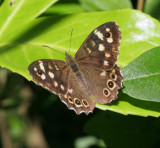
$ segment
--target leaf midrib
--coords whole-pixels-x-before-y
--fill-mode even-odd
[[[138,77],[130,79],[125,80],[122,82],[131,81],[129,80],[134,80],[138,79],[145,78],[152,76],[160,75],[160,73],[154,73],[156,74],[145,75],[147,76]]]

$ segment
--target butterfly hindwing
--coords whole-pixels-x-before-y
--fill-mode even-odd
[[[52,92],[57,94],[61,94],[63,95],[67,92],[68,88],[68,77],[69,71],[67,70],[67,66],[65,62],[64,61],[48,59],[40,59],[42,60],[38,60],[30,64],[30,67],[29,65],[28,70],[30,74],[33,78],[33,79],[37,84],[41,85],[45,88],[49,89]]]
[[[115,22],[108,22],[98,27],[90,33],[90,34],[81,46],[77,52],[75,56],[77,63],[87,63],[95,67],[99,67],[103,68],[110,69],[115,65],[119,54],[118,52],[121,38],[121,33],[118,26]]]
[[[86,86],[85,88],[84,84],[82,79],[81,81],[81,77],[77,77],[75,74],[76,73],[70,72],[69,75],[69,84],[67,93],[65,95],[61,95],[60,98],[62,101],[63,102],[68,106],[68,108],[73,110],[78,114],[82,113],[83,111],[86,115],[87,114],[93,111],[94,107],[95,107],[95,103],[90,97],[86,90]]]
[[[106,69],[96,68],[93,67],[86,64],[87,65],[83,64],[85,65],[81,65],[81,70],[84,75],[88,85],[89,86],[90,94],[95,100],[97,103],[102,104],[107,104],[111,102],[113,100],[117,98],[118,90],[118,89],[122,88],[122,76],[120,72],[120,68],[116,65],[114,67],[111,71],[107,71]],[[96,90],[95,88],[96,86]]]

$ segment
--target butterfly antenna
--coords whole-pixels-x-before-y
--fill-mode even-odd
[[[46,47],[55,51],[61,54],[65,55],[65,54],[55,49],[53,49],[53,48],[46,45],[41,45],[44,47]]]
[[[72,27],[70,39],[69,52],[70,54],[71,42],[73,29]]]

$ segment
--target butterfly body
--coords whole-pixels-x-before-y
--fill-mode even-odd
[[[121,74],[120,69],[116,64],[117,58],[119,54],[117,51],[119,50],[119,43],[121,38],[121,34],[119,28],[117,24],[113,22],[108,22],[98,27],[94,30],[90,34],[76,53],[75,58],[66,53],[66,62],[58,60],[46,59],[38,60],[29,65],[28,69],[35,82],[40,85],[48,89],[52,92],[58,94],[62,102],[63,102],[67,105],[69,109],[73,109],[78,114],[83,112],[87,114],[93,111],[95,106],[95,102],[102,104],[108,104],[113,100],[117,98],[118,89],[122,88],[122,78]]]
[[[75,72],[79,70],[79,67],[75,59],[71,56],[66,53],[68,52],[65,52],[66,58],[65,57],[66,61],[66,62],[68,66],[69,70]]]

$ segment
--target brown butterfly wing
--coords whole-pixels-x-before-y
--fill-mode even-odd
[[[107,71],[106,69],[96,68],[91,66],[87,64],[83,64],[85,65],[81,65],[80,68],[85,77],[86,80],[89,87],[90,93],[91,96],[95,99],[97,103],[102,104],[110,103],[113,100],[117,98],[118,89],[122,88],[122,78],[123,80],[120,70],[120,69],[116,64],[114,67],[111,71]]]
[[[75,56],[76,59],[79,64],[83,63],[87,63],[92,66],[97,67],[108,69],[109,69],[113,68],[116,63],[119,53],[118,53],[121,37],[121,33],[118,26],[115,22],[108,22],[98,27],[90,33],[90,34],[81,46],[77,52]]]
[[[66,93],[68,89],[68,77],[69,71],[68,71],[66,63],[64,61],[48,59],[43,59],[35,61],[29,65],[28,70],[33,79],[37,84],[41,85],[45,88],[48,89],[52,92],[58,94],[62,94],[62,95],[66,94]]]
[[[69,79],[68,90],[66,94],[64,95],[60,95],[60,97],[62,101],[63,102],[69,107],[67,108],[74,110],[77,114],[81,114],[83,111],[86,115],[87,114],[93,111],[94,107],[95,107],[95,103],[90,97],[86,89],[86,87],[85,87],[82,79],[84,78],[80,77],[77,77],[76,74],[71,71],[70,71],[69,75]]]

